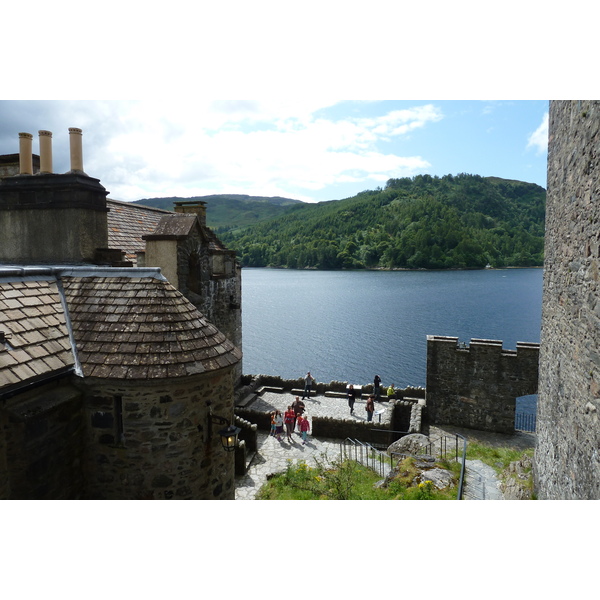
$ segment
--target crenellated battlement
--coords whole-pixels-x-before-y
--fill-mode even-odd
[[[508,355],[517,356],[524,353],[530,352],[535,353],[539,353],[540,344],[531,342],[517,342],[516,350],[507,349],[503,347],[503,341],[490,339],[471,338],[470,342],[467,346],[466,342],[460,342],[458,337],[449,336],[427,335],[427,342],[446,344],[455,351],[460,352],[476,352],[495,353],[503,355]]]
[[[430,423],[449,424],[483,430],[510,433],[514,431],[516,397],[537,393],[538,375],[539,343],[518,342],[515,350],[504,349],[502,340],[472,338],[469,344],[459,342],[458,337],[429,335],[427,339],[427,405]]]

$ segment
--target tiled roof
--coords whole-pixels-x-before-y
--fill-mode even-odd
[[[153,236],[164,237],[184,237],[190,234],[197,219],[196,215],[192,214],[178,214],[174,213],[171,215],[163,215],[152,234]]]
[[[125,251],[127,260],[132,262],[135,267],[137,263],[136,252],[143,252],[146,248],[146,243],[142,236],[151,235],[174,235],[183,236],[189,234],[193,225],[196,221],[194,215],[175,213],[171,211],[130,203],[107,199],[108,215],[108,246],[112,249],[120,249]],[[229,252],[209,227],[203,227],[202,230],[208,243],[209,251]]]
[[[141,236],[153,233],[163,216],[173,214],[169,211],[130,203],[107,199],[108,215],[108,244],[110,249],[120,249],[125,251],[127,259],[136,265],[137,261],[136,252],[144,252],[147,246]]]
[[[65,277],[63,281],[74,335],[84,376],[126,379],[154,379],[186,376],[227,367],[239,362],[242,353],[180,293],[167,282],[152,278],[118,277],[96,277],[74,278]]]
[[[67,371],[75,365],[75,359],[71,346],[64,311],[56,281],[42,280],[31,281],[24,280],[0,280],[0,336],[6,340],[0,343],[0,388],[35,381],[58,372]]]
[[[235,251],[231,251],[225,247],[216,235],[209,227],[205,228],[205,232],[208,238],[209,242],[209,249],[212,251],[219,251],[230,252],[235,255]]]
[[[146,380],[183,377],[217,370],[237,364],[241,359],[241,352],[182,295],[160,275],[158,269],[118,269],[104,268],[43,268],[44,274],[36,276],[24,269],[9,269],[0,275],[0,392],[10,392],[21,385],[75,369],[77,373],[87,377]],[[69,326],[76,350],[71,349]],[[23,275],[5,275],[14,271],[24,271]]]

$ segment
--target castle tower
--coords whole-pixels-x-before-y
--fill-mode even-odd
[[[554,101],[550,103],[545,254],[536,451],[534,472],[536,491],[540,499],[600,499],[600,186],[600,101]]]

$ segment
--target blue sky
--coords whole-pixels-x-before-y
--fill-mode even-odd
[[[441,176],[460,172],[532,182],[546,187],[547,118],[548,102],[543,100],[500,101],[376,100],[354,101],[329,99],[261,100],[220,100],[195,98],[191,100],[24,101],[18,100],[0,101],[0,154],[18,152],[18,133],[24,131],[34,134],[34,154],[39,152],[38,130],[52,130],[54,172],[69,171],[68,127],[80,127],[83,131],[84,171],[101,180],[112,198],[126,201],[163,196],[193,196],[224,193],[287,197],[309,202],[347,198],[367,189],[383,188],[388,179],[426,174]]]

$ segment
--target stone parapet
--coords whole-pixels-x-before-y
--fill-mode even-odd
[[[517,397],[537,393],[539,344],[519,342],[516,350],[506,350],[500,340],[472,339],[469,344],[459,343],[457,337],[429,335],[427,339],[427,394],[426,401],[429,421],[433,424],[448,424],[482,430],[509,433],[514,432],[514,417]]]

